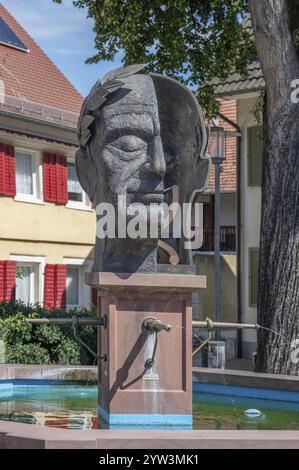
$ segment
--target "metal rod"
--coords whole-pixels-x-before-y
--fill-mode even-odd
[[[210,329],[208,336],[208,338],[201,343],[192,353],[192,357],[193,357],[199,353],[209,342],[211,339],[212,335],[212,331]]]
[[[26,323],[33,324],[47,324],[68,325],[73,325],[74,321],[73,318],[27,318],[24,320]],[[88,318],[76,317],[76,323],[81,326],[87,325],[100,326],[105,326],[105,318],[94,318],[92,317]]]
[[[192,327],[195,328],[213,330],[214,328],[225,329],[256,329],[256,331],[259,327],[259,325],[255,324],[234,323],[222,322],[213,322],[209,319],[205,321],[192,321]]]
[[[220,245],[220,204],[221,206],[220,197],[220,182],[221,166],[218,162],[215,165],[215,204],[214,237],[214,243],[215,281],[215,319],[218,323],[221,319],[221,268]],[[219,340],[220,338],[218,329],[216,332],[216,339]]]

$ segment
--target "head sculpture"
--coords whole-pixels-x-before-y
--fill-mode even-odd
[[[181,83],[171,78],[158,74],[142,74],[138,73],[145,65],[133,65],[110,72],[97,82],[84,102],[79,121],[78,131],[80,147],[76,157],[77,170],[80,183],[96,207],[103,202],[112,204],[118,210],[119,196],[126,196],[126,208],[132,205],[142,204],[150,211],[154,206],[165,201],[165,192],[174,187],[178,188],[178,203],[189,202],[194,191],[202,189],[205,185],[209,175],[210,161],[205,155],[207,144],[207,134],[202,111],[194,95]],[[155,272],[157,265],[157,256],[159,237],[133,239],[126,236],[122,238],[97,238],[96,243],[94,271],[125,272]],[[182,245],[179,241],[178,249],[184,262]]]

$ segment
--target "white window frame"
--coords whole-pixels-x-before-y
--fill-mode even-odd
[[[29,203],[40,204],[44,204],[43,197],[43,171],[42,167],[41,152],[27,148],[15,147],[15,157],[18,152],[32,156],[32,173],[33,193],[32,195],[19,193],[16,186],[16,195],[14,199],[16,201]]]
[[[11,261],[15,261],[18,265],[18,263],[30,266],[34,265],[38,277],[37,279],[38,291],[37,295],[33,293],[34,299],[32,301],[32,293],[30,296],[30,300],[33,303],[37,302],[43,305],[44,287],[44,275],[46,262],[44,257],[29,256],[23,255],[11,255],[10,258]],[[33,277],[35,274],[33,271]]]
[[[93,211],[90,201],[87,195],[83,189],[82,187],[82,192],[83,198],[82,202],[76,201],[72,201],[68,199],[68,202],[66,206],[67,208],[72,209],[82,210],[89,211]],[[75,164],[75,161],[72,159],[67,159],[67,172],[68,170],[68,164],[70,163]],[[67,182],[68,184],[68,179]]]
[[[85,273],[92,270],[93,261],[88,259],[83,258],[64,258],[62,263],[68,266],[74,267],[79,269],[79,284],[78,301],[79,301],[78,305],[66,305],[66,309],[73,309],[78,308],[76,309],[84,308],[89,306],[91,302],[91,291],[90,287],[85,282]]]

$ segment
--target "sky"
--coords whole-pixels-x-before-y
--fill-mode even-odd
[[[91,19],[87,19],[86,11],[74,7],[71,0],[63,0],[62,6],[49,0],[0,0],[3,5],[33,38],[83,96],[87,95],[90,89],[96,81],[108,71],[121,65],[121,60],[119,55],[114,62],[103,62],[96,64],[89,65],[85,64],[85,60],[96,52],[94,46],[94,42],[93,23]]]

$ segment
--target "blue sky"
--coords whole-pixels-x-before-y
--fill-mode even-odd
[[[0,0],[3,5],[27,31],[81,93],[85,97],[95,81],[110,69],[121,65],[120,57],[117,58],[114,63],[102,62],[97,64],[87,65],[84,61],[95,53],[94,42],[93,24],[91,20],[86,18],[86,11],[74,7],[71,0],[64,0],[62,5],[55,4],[50,0]]]

